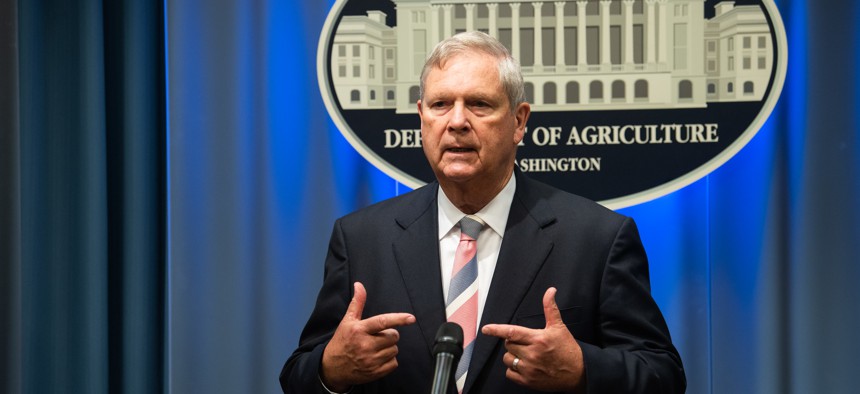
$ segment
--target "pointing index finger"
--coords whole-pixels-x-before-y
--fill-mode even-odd
[[[492,336],[504,339],[508,342],[518,344],[528,344],[532,335],[532,330],[521,326],[505,324],[488,324],[482,327],[482,333],[486,335]]]
[[[369,334],[375,334],[388,329],[407,325],[415,323],[416,319],[412,314],[406,313],[387,313],[370,317],[364,320],[363,322]]]

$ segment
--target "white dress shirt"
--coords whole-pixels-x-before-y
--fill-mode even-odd
[[[487,294],[498,258],[516,186],[515,176],[512,175],[506,186],[483,208],[475,214],[486,223],[477,240],[478,278],[478,326],[480,323]],[[437,193],[440,263],[443,291],[443,298],[447,300],[455,254],[460,238],[460,230],[458,223],[466,214],[460,211],[447,197],[440,186]]]

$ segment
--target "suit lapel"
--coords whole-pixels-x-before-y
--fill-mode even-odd
[[[438,219],[436,199],[437,186],[433,183],[423,188],[419,193],[416,204],[406,204],[410,207],[397,217],[396,222],[403,232],[393,243],[393,252],[400,271],[419,326],[428,348],[428,355],[432,350],[436,331],[440,325],[446,321],[444,300],[442,292],[438,240]]]
[[[552,249],[553,244],[540,234],[544,228],[556,220],[551,211],[542,204],[541,200],[531,195],[530,181],[517,171],[517,190],[511,208],[499,256],[484,309],[464,391],[468,392],[477,377],[481,375],[482,369],[494,367],[488,364],[490,356],[498,346],[502,346],[502,341],[494,337],[487,336],[480,334],[480,327],[490,323],[510,324],[513,320],[513,314],[518,309],[530,286]]]

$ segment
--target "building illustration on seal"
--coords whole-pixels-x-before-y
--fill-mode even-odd
[[[561,111],[684,108],[705,108],[708,102],[759,101],[763,99],[774,67],[774,44],[766,16],[760,6],[736,5],[734,1],[721,1],[714,8],[714,16],[706,20],[704,0],[570,0],[566,1],[466,0],[395,0],[396,26],[387,25],[385,12],[369,9],[365,15],[344,15],[335,31],[329,61],[333,88],[343,109],[396,109],[397,113],[417,113],[418,81],[425,58],[436,43],[449,36],[464,31],[480,30],[498,38],[521,64],[526,85],[526,96],[534,111]]]

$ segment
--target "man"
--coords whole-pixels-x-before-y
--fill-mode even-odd
[[[599,393],[665,393],[684,392],[685,378],[679,355],[671,343],[665,321],[650,294],[647,259],[633,221],[589,201],[532,180],[515,170],[514,159],[530,113],[519,67],[499,42],[482,32],[461,33],[438,44],[421,73],[421,97],[418,103],[424,151],[438,181],[343,217],[335,223],[325,267],[324,281],[314,310],[302,334],[299,346],[282,369],[280,380],[284,392],[429,393],[435,364],[431,352],[437,328],[448,319],[464,326],[466,348],[447,392],[484,393],[580,392]]]

